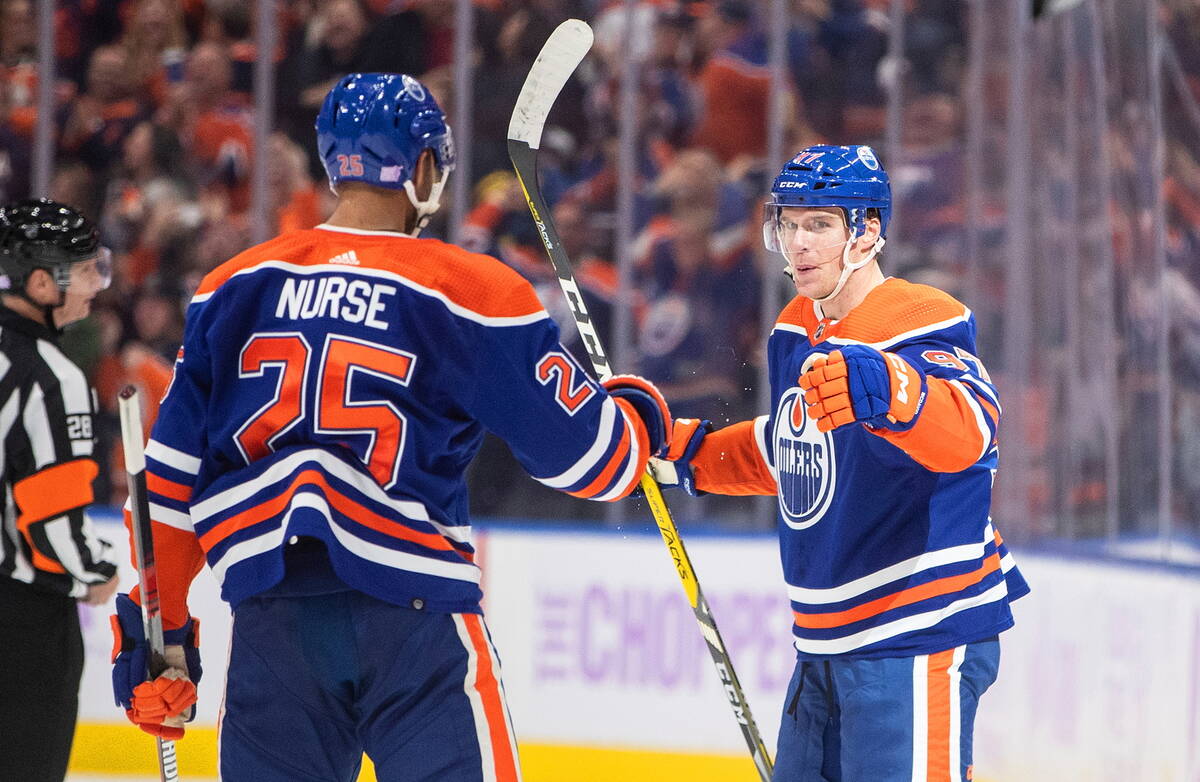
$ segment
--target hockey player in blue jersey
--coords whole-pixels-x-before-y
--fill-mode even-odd
[[[629,494],[669,431],[670,415],[658,390],[640,378],[622,375],[598,386],[559,343],[558,331],[528,283],[497,260],[416,235],[433,212],[455,160],[451,134],[440,109],[421,83],[404,75],[352,74],[332,88],[317,119],[317,144],[339,204],[326,225],[286,234],[244,252],[207,276],[189,305],[184,343],[145,454],[170,675],[147,681],[137,590],[118,601],[114,691],[132,721],[158,736],[180,737],[178,715],[194,701],[201,670],[186,599],[190,582],[206,561],[233,609],[232,641],[220,727],[220,772],[225,781],[354,780],[365,750],[381,780],[471,782],[520,780],[520,769],[496,656],[481,614],[480,572],[473,559],[464,474],[487,429],[504,439],[529,473],[548,486],[588,499],[614,500]]]
[[[996,390],[975,351],[975,319],[967,308],[942,291],[882,275],[877,257],[887,230],[892,201],[887,176],[870,147],[815,146],[802,151],[782,168],[763,212],[766,247],[783,255],[798,295],[781,312],[767,345],[772,405],[770,413],[711,433],[706,421],[677,419],[667,460],[652,462],[661,483],[681,485],[691,493],[764,494],[778,497],[781,561],[793,612],[793,641],[799,655],[782,716],[774,778],[780,782],[955,782],[972,779],[972,732],[978,700],[998,675],[999,633],[1013,625],[1009,603],[1029,591],[989,516],[1000,406]]]

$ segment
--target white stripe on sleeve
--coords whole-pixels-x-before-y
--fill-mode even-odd
[[[199,472],[201,459],[166,445],[154,439],[149,439],[145,449],[145,456],[160,462],[174,469],[194,476]]]
[[[753,427],[756,444],[763,461],[772,477],[778,482],[778,474],[769,450],[767,434],[766,430],[769,420],[769,416],[763,415],[754,419]]]
[[[981,406],[973,394],[959,380],[949,380],[949,384],[963,396],[974,415],[980,434],[982,442],[982,447],[976,461],[983,458],[991,447],[993,435]]]
[[[564,489],[579,481],[604,455],[612,443],[612,432],[614,419],[617,414],[616,404],[610,396],[603,400],[597,437],[590,448],[575,464],[559,475],[535,479],[551,488]]]
[[[638,469],[640,458],[640,446],[638,438],[633,430],[633,422],[623,415],[627,435],[630,439],[630,449],[628,454],[626,467],[621,476],[612,489],[594,498],[598,501],[607,501],[617,498],[630,487],[630,483],[640,481],[640,476]]]

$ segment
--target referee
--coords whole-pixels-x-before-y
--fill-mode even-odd
[[[25,200],[0,208],[0,507],[0,781],[61,782],[65,777],[77,713],[79,683],[83,664],[83,647],[76,600],[96,605],[109,601],[118,586],[110,545],[96,536],[84,512],[93,499],[93,481],[99,472],[93,456],[93,394],[82,371],[60,351],[57,342],[61,327],[88,316],[91,300],[110,280],[109,255],[93,226],[73,208],[48,200]]]

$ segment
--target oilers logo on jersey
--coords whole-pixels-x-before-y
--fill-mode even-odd
[[[777,476],[779,505],[783,520],[793,529],[804,529],[818,522],[828,510],[832,500],[836,483],[836,466],[832,433],[819,431],[815,421],[807,417],[800,387],[793,387],[782,395],[777,409],[772,439]]]

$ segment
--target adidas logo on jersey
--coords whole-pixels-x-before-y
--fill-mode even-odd
[[[350,250],[330,258],[327,263],[331,264],[352,265],[360,265],[360,262],[354,250]]]

